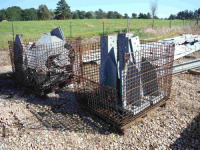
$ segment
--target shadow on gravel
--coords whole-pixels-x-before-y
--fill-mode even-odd
[[[24,88],[14,87],[14,82],[12,78],[12,73],[5,73],[0,75],[0,98],[1,98],[7,101],[12,101],[15,103],[25,103],[26,107],[33,115],[38,120],[42,123],[42,126],[35,126],[33,122],[33,124],[26,124],[23,126],[27,129],[54,130],[66,131],[66,130],[80,133],[105,134],[105,135],[110,134],[110,125],[105,122],[97,117],[82,109],[79,105],[76,99],[74,92],[69,88],[65,88],[61,90],[57,90],[54,95],[45,99],[38,98],[33,95],[25,93]],[[57,96],[55,95],[59,95],[59,99]]]
[[[186,129],[182,132],[180,136],[182,137],[179,138],[171,145],[170,146],[171,149],[200,149],[200,114],[199,114]]]

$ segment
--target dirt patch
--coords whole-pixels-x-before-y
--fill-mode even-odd
[[[11,65],[10,56],[10,55],[9,51],[0,51],[0,68],[2,66],[6,66]]]
[[[12,66],[10,65],[8,66],[0,66],[0,73],[5,73],[13,71],[12,70]]]
[[[142,30],[141,29],[142,33],[150,34],[153,38],[154,36],[154,40],[159,40],[172,37],[179,36],[183,34],[191,34],[195,35],[200,34],[200,31],[198,26],[183,26],[185,27],[179,26],[173,26],[172,28],[166,27],[157,28],[151,29],[153,28],[147,28]]]
[[[83,44],[96,43],[100,42],[100,36],[93,36],[95,37],[87,38],[82,38],[81,44],[82,43]]]
[[[89,24],[86,25],[89,27],[95,28],[94,27],[96,26]]]

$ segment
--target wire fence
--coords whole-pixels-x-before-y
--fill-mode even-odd
[[[84,107],[107,121],[112,123],[119,129],[128,124],[141,115],[145,114],[149,109],[153,109],[156,104],[164,102],[165,100],[169,98],[171,90],[172,73],[171,69],[173,64],[173,58],[174,46],[161,43],[148,43],[145,41],[141,41],[141,51],[132,53],[125,53],[123,61],[125,65],[124,66],[124,70],[122,74],[122,84],[119,89],[111,88],[100,83],[100,79],[101,73],[99,68],[101,63],[100,50],[98,46],[93,46],[92,50],[81,49],[81,55],[84,61],[80,61],[80,67],[79,84],[75,85],[77,92],[77,97],[80,104]],[[97,56],[92,58],[93,63],[84,63],[86,62],[90,62],[91,58],[86,56]]]
[[[143,20],[137,19],[139,20],[130,19],[130,21],[122,19],[120,20],[110,20],[104,19],[106,20],[84,21],[80,20],[80,21],[73,20],[66,23],[64,22],[58,21],[60,26],[61,26],[65,36],[68,38],[85,37],[89,37],[105,35],[121,33],[127,32],[134,32],[142,38],[142,35],[145,39],[145,33],[143,33],[142,29],[152,28],[152,21],[147,19],[148,20]],[[29,33],[25,30],[27,29],[21,31],[18,29],[22,27],[16,26],[14,24],[14,30],[10,32],[0,32],[0,51],[5,50],[3,51],[8,50],[8,41],[10,41],[14,39],[13,35],[20,34],[22,34],[24,39],[37,38],[41,37],[44,33],[46,31],[42,32],[38,29],[35,30],[34,33]],[[157,22],[155,21],[154,29],[164,27],[171,28],[174,26],[192,26],[196,24],[196,20],[171,20],[167,21],[165,20],[163,24],[159,19]],[[31,26],[27,26],[26,29],[31,28]]]

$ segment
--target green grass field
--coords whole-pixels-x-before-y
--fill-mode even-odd
[[[71,21],[71,25],[72,37],[91,37],[97,35],[102,35],[103,33],[103,20],[105,24],[105,34],[111,34],[115,33],[124,32],[126,31],[128,19],[111,19],[99,20],[95,19],[89,20],[83,19],[85,20],[73,20]],[[14,30],[15,34],[23,34],[25,39],[26,38],[38,38],[44,33],[48,32],[54,28],[60,26],[61,26],[65,36],[68,37],[70,36],[70,20],[51,20],[49,21],[19,21],[13,22],[14,24]],[[151,36],[141,32],[140,31],[140,30],[146,28],[151,27],[152,21],[151,19],[131,19],[130,22],[130,31],[135,31],[136,34],[140,36],[141,39],[148,38]],[[12,39],[12,22],[0,22],[0,48],[6,47],[8,45],[7,42]],[[155,27],[169,27],[170,21],[168,20],[156,20],[155,23]],[[173,20],[172,22],[172,26],[181,26],[183,25],[183,21],[181,20]],[[191,21],[187,21],[184,25],[190,25],[190,22]],[[191,23],[194,24],[194,20]]]

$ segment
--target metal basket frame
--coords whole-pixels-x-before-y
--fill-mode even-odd
[[[125,53],[123,61],[124,63],[124,69],[122,73],[122,83],[120,88],[116,89],[100,84],[99,70],[101,61],[101,44],[99,43],[81,44],[80,40],[73,41],[65,41],[64,46],[63,43],[54,43],[58,49],[62,47],[60,52],[54,54],[62,55],[62,53],[67,51],[70,63],[66,65],[59,66],[57,69],[59,75],[59,80],[53,82],[53,74],[55,67],[51,68],[52,64],[51,56],[48,52],[43,55],[35,55],[37,60],[39,60],[45,56],[45,64],[45,69],[40,69],[43,67],[37,62],[35,70],[31,69],[28,70],[23,68],[24,62],[24,48],[29,49],[33,44],[28,41],[20,45],[17,43],[9,42],[10,55],[16,84],[32,90],[35,89],[36,93],[43,94],[50,90],[66,85],[73,84],[77,100],[80,104],[80,105],[113,125],[113,128],[122,131],[128,127],[130,123],[143,116],[157,107],[164,104],[170,97],[172,82],[172,70],[174,54],[174,45],[170,44],[154,42],[140,41],[141,45],[141,51],[137,51],[132,53]],[[37,52],[41,51],[45,49],[49,49],[53,45],[42,45],[35,48]],[[44,76],[49,76],[49,84],[45,85],[38,81]],[[144,100],[149,103],[144,108],[141,104]],[[31,82],[33,77],[39,79],[36,83]],[[20,53],[20,55],[16,56],[16,48]],[[65,68],[66,72],[61,70],[60,72],[58,70]],[[139,110],[135,110],[137,105]]]

